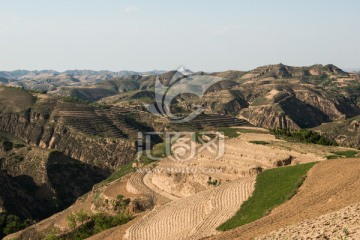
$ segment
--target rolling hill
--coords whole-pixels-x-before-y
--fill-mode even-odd
[[[297,223],[309,218],[293,218],[285,213],[291,203],[301,205],[302,200],[313,194],[317,173],[329,182],[331,178],[322,168],[333,172],[342,164],[357,165],[355,160],[336,160],[336,158],[358,157],[360,144],[359,132],[360,100],[360,78],[358,74],[345,72],[333,65],[315,65],[307,67],[294,67],[278,64],[264,66],[248,71],[232,71],[209,73],[184,71],[180,74],[174,71],[159,74],[113,73],[106,71],[68,71],[61,73],[53,71],[26,71],[0,72],[0,103],[0,166],[2,173],[0,177],[0,224],[3,228],[2,236],[24,228],[34,220],[40,222],[14,235],[26,239],[43,239],[45,235],[50,238],[73,239],[82,234],[93,239],[152,239],[160,236],[164,239],[202,239],[215,235],[236,238],[238,232],[247,236],[250,230],[245,226],[261,226],[259,236],[286,226],[285,221],[271,221],[272,217],[282,213],[297,230]],[[202,152],[189,162],[178,162],[165,158],[153,164],[146,156],[138,162],[134,161],[138,152],[138,134],[148,132],[204,131],[224,131],[226,146],[224,156],[216,162],[210,153]],[[256,199],[262,196],[261,190],[269,191],[257,183],[262,176],[278,179],[273,173],[296,171],[320,161],[310,172],[304,186],[305,190],[292,188],[301,185],[304,172],[300,172],[292,181],[287,191],[270,191],[281,195],[276,203],[285,203],[264,218],[226,233],[219,232],[219,226],[229,221],[235,224],[240,205],[253,201],[251,197],[253,192]],[[171,87],[171,79],[176,75],[187,84],[199,77],[218,77],[223,79],[209,88],[202,98],[186,93],[178,94],[171,105],[172,112],[181,115],[190,113],[195,105],[202,105],[204,112],[188,123],[178,124],[160,115],[154,115],[146,111],[144,104],[153,104],[157,96],[154,90],[157,78],[166,87]],[[161,157],[165,156],[162,134],[151,136],[153,151]],[[267,130],[281,128],[294,133],[303,128],[300,135],[289,136],[279,139]],[[324,207],[319,214],[303,211],[315,221],[332,210]],[[334,206],[334,210],[340,210],[348,204],[355,203],[349,194],[349,200]],[[163,169],[194,169],[198,175],[186,171],[168,172]],[[318,194],[337,198],[336,189],[330,195],[322,190]],[[349,167],[350,174],[344,184],[354,179],[354,171]],[[37,84],[39,90],[55,90],[47,92],[32,91]],[[222,172],[204,172],[203,169],[216,169]],[[324,141],[313,141],[321,137],[312,131],[320,133]],[[261,215],[270,209],[263,207]],[[317,203],[308,206],[311,210]],[[313,145],[314,142],[326,145]],[[201,149],[200,142],[195,143]],[[59,214],[51,215],[62,210]]]

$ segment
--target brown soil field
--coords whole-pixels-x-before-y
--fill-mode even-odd
[[[216,227],[236,213],[238,207],[249,197],[253,190],[255,177],[250,177],[224,184],[219,187],[202,192],[189,197],[173,201],[157,208],[146,215],[142,219],[131,226],[127,231],[125,235],[125,239],[141,240],[150,239],[164,240],[173,239],[199,239],[216,233]]]
[[[360,204],[358,203],[334,212],[326,214],[314,219],[308,220],[303,221],[294,225],[289,226],[285,227],[266,235],[256,238],[256,240],[281,239],[340,239],[355,240],[360,239]]]
[[[359,173],[360,165],[360,159],[340,159],[320,162],[310,170],[307,178],[297,194],[290,200],[284,204],[276,208],[267,216],[254,222],[210,238],[211,239],[239,239],[243,240],[257,237],[290,225],[298,223],[302,221],[312,219],[331,212],[337,211],[352,204],[357,204],[360,200],[360,177]],[[337,236],[331,236],[333,238],[337,239]]]
[[[218,226],[234,215],[242,203],[251,195],[257,172],[255,168],[269,169],[283,165],[320,161],[332,151],[337,148],[310,145],[285,141],[277,139],[262,129],[250,128],[257,131],[263,130],[264,133],[241,133],[240,137],[226,140],[224,156],[217,160],[213,160],[214,156],[208,151],[200,152],[192,161],[178,162],[165,158],[151,165],[144,166],[143,171],[137,171],[122,178],[92,191],[66,210],[40,222],[29,228],[39,232],[47,232],[53,227],[64,231],[68,230],[67,215],[83,209],[94,214],[97,210],[93,203],[97,196],[108,199],[114,199],[119,194],[132,199],[143,196],[151,197],[156,205],[154,209],[139,214],[131,221],[123,226],[116,227],[94,236],[90,239],[122,239],[122,237],[129,239],[200,239],[222,233],[215,230]],[[304,217],[300,217],[296,221],[288,222],[260,232],[256,231],[255,237],[304,219]],[[185,169],[198,170],[194,172],[170,172],[166,169]],[[249,141],[268,141],[268,145],[253,144]],[[220,182],[216,187],[208,183],[209,180]],[[316,165],[317,172],[322,169],[323,163]],[[316,217],[326,212],[321,212],[308,217]],[[337,160],[328,163],[337,163],[344,160]],[[19,233],[8,236],[17,237]],[[274,210],[269,217],[277,212]],[[202,171],[204,170],[217,170],[215,171]]]

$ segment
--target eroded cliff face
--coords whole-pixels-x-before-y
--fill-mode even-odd
[[[241,111],[239,117],[245,119],[255,126],[260,126],[266,128],[286,128],[297,129],[300,127],[278,106],[261,106],[257,107],[250,107]]]
[[[346,118],[353,117],[360,114],[360,110],[358,106],[353,102],[349,99],[339,96],[335,97],[330,95],[327,92],[320,89],[314,88],[310,86],[302,85],[303,89],[295,90],[294,92],[294,96],[301,101],[316,108],[320,111],[327,115],[331,121],[343,120]]]
[[[79,160],[85,163],[93,165],[103,169],[113,170],[125,163],[129,162],[133,160],[136,152],[135,142],[127,139],[107,138],[94,136],[90,136],[66,126],[48,113],[47,114],[36,112],[33,108],[27,111],[20,113],[14,113],[0,114],[0,131],[6,132],[22,139],[27,143],[38,147],[50,149],[55,149],[62,152],[66,155]]]
[[[360,108],[351,100],[343,96],[332,94],[317,86],[303,83],[299,80],[293,79],[281,80],[269,79],[256,82],[252,82],[247,85],[240,91],[244,92],[245,99],[249,102],[249,107],[241,110],[238,114],[239,118],[244,118],[254,125],[266,128],[312,128],[328,122],[343,120],[360,114]]]
[[[78,198],[91,190],[94,185],[107,178],[115,169],[124,164],[134,160],[137,150],[134,138],[129,136],[131,132],[136,132],[124,122],[117,119],[121,113],[105,112],[98,108],[84,104],[70,103],[66,104],[55,98],[44,97],[29,103],[25,109],[19,107],[24,102],[28,103],[28,99],[3,108],[4,102],[0,102],[0,215],[1,219],[11,219],[16,218],[20,227],[26,219],[41,220],[66,208],[75,202]],[[65,110],[68,116],[67,121],[60,113]],[[8,98],[12,97],[16,100],[16,96],[8,94]],[[0,237],[9,232],[0,232]],[[7,225],[3,226],[1,221],[0,227],[5,229]],[[21,94],[22,90],[16,89],[17,93]],[[127,128],[132,131],[121,131]]]
[[[195,105],[200,105],[204,108],[204,113],[209,114],[222,114],[233,115],[238,112],[242,109],[248,107],[249,105],[245,100],[243,96],[240,91],[232,90],[227,90],[220,89],[211,91],[210,91],[204,95],[201,99],[197,97],[186,95],[182,96],[179,100],[179,106],[183,109],[188,111],[192,111]]]
[[[56,151],[38,148],[27,144],[20,140],[6,134],[0,133],[0,219],[9,219],[0,223],[0,237],[4,237],[4,233],[8,233],[9,229],[17,230],[21,229],[14,228],[15,220],[18,227],[30,220],[30,222],[46,218],[66,208],[72,204],[81,196],[90,191],[95,184],[103,180],[109,176],[110,172],[74,159]]]
[[[355,148],[360,148],[360,117],[358,116],[356,117],[331,123],[322,124],[322,125],[313,129],[318,132],[322,135],[326,136],[326,137],[335,141],[341,146]]]
[[[210,74],[224,79],[222,81],[210,87],[203,96],[199,97],[185,92],[174,99],[171,109],[174,113],[192,112],[202,106],[205,114],[223,114],[247,119],[254,125],[267,128],[312,128],[328,122],[343,120],[360,114],[359,95],[360,84],[359,75],[347,73],[333,65],[315,65],[307,67],[292,67],[281,64],[264,66],[245,72],[230,71]],[[101,103],[107,103],[122,106],[131,106],[135,101],[140,107],[145,99],[148,104],[155,102],[155,94],[148,89],[141,89],[134,94],[128,93],[102,99]],[[162,75],[162,82],[166,85],[174,73]],[[190,77],[188,81],[195,79]]]

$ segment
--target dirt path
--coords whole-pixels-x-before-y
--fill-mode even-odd
[[[259,220],[236,229],[232,230],[209,239],[239,239],[244,240],[253,238],[305,220],[312,219],[331,212],[336,211],[355,203],[359,202],[360,198],[360,176],[359,172],[360,166],[360,159],[339,159],[337,160],[325,161],[318,164],[309,172],[308,177],[299,191],[292,199],[274,210],[267,216]]]

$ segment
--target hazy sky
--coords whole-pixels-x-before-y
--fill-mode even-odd
[[[261,65],[277,63],[292,65],[311,65],[317,63],[325,64],[332,63],[341,67],[360,68],[360,1],[356,0],[223,0],[183,0],[179,1],[163,0],[142,1],[96,0],[0,0],[0,70],[29,69],[52,69],[56,70],[81,69],[135,70],[139,71],[157,69],[169,70],[184,65],[193,70],[217,71],[231,69],[248,70]]]

